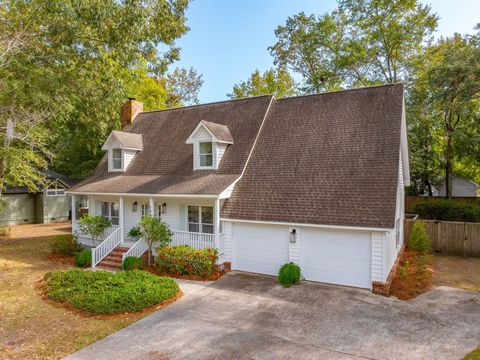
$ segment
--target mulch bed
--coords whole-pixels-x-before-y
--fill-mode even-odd
[[[390,295],[398,298],[402,300],[408,300],[416,297],[428,291],[432,288],[432,276],[434,271],[433,258],[432,256],[426,267],[422,270],[418,263],[418,260],[422,255],[413,250],[406,249],[400,262],[400,266],[390,288]],[[400,269],[405,263],[405,260],[409,262],[407,274],[401,275]]]
[[[230,271],[230,263],[226,263],[217,267],[215,271],[210,278],[205,278],[193,275],[172,274],[168,273],[163,273],[159,272],[157,268],[153,265],[149,267],[144,267],[144,270],[149,272],[155,275],[174,278],[187,280],[200,281],[208,282],[209,281],[215,281],[221,278],[222,276]]]
[[[111,314],[95,314],[76,308],[70,304],[58,302],[49,298],[44,288],[44,280],[42,279],[35,282],[35,288],[39,296],[46,302],[55,307],[59,308],[63,308],[67,310],[75,313],[81,316],[91,318],[102,320],[118,320],[131,318],[133,316],[136,318],[140,318],[145,316],[155,311],[159,310],[176,301],[182,297],[183,293],[181,290],[172,298],[166,300],[158,304],[153,305],[136,312],[126,312]]]

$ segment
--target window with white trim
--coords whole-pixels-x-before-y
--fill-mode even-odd
[[[115,202],[101,202],[102,207],[101,208],[101,215],[112,223],[112,225],[119,225],[119,204]]]
[[[46,196],[64,196],[66,195],[65,190],[66,192],[66,186],[62,183],[58,181],[56,181],[49,185],[49,186],[46,191]]]
[[[199,166],[202,167],[212,167],[213,165],[213,146],[212,142],[203,142],[199,143]]]
[[[213,234],[213,207],[209,206],[188,206],[188,231],[192,232],[208,233]]]
[[[112,149],[112,169],[117,170],[121,170],[122,168],[122,149],[117,149]]]

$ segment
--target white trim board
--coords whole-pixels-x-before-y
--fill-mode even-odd
[[[307,227],[328,228],[335,229],[352,230],[371,231],[384,232],[388,232],[393,230],[393,228],[381,228],[369,227],[347,226],[334,225],[316,224],[299,223],[283,222],[265,221],[253,220],[235,219],[223,218],[219,218],[223,221],[249,223],[264,224],[278,225],[289,226],[301,227],[302,226]]]

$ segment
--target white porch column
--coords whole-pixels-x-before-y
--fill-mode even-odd
[[[154,200],[151,196],[149,199],[150,214],[153,216],[155,216],[154,201]]]
[[[214,201],[213,211],[214,231],[215,248],[219,251],[220,243],[219,233],[220,229],[220,201],[217,197]]]
[[[76,220],[76,195],[72,194],[71,195],[71,205],[72,217],[71,215],[72,221],[72,229],[75,230],[75,229],[74,225],[73,225]]]
[[[119,199],[119,218],[120,234],[122,242],[123,244],[125,239],[124,228],[124,213],[125,215],[124,206],[124,197],[121,196]]]

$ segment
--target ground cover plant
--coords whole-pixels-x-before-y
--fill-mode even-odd
[[[103,314],[109,314],[139,311],[151,306],[159,304],[176,296],[180,290],[177,283],[172,279],[164,277],[159,277],[140,270],[134,270],[126,272],[113,273],[105,271],[86,271],[76,269],[65,271],[53,271],[45,275],[43,288],[48,298],[74,307],[90,313]]]

